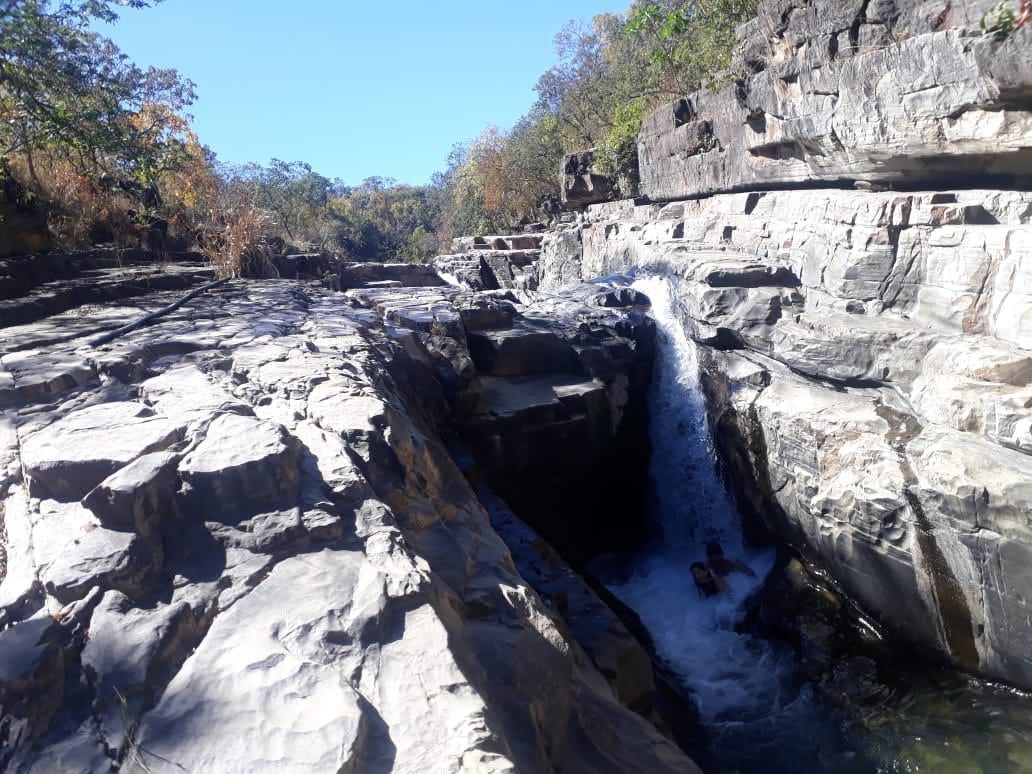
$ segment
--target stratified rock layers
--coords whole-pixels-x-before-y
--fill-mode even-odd
[[[904,194],[821,190],[731,194],[665,205],[620,202],[592,207],[574,237],[546,239],[540,271],[543,288],[555,287],[574,274],[592,277],[640,267],[673,276],[682,323],[701,348],[712,423],[742,505],[805,550],[818,555],[850,593],[897,631],[941,651],[961,666],[1024,685],[1032,685],[1032,615],[1027,601],[1032,594],[1032,330],[1032,193],[990,190]]]
[[[4,414],[0,415],[0,511],[6,531],[7,568],[0,590],[0,704],[3,714],[0,764],[8,771],[282,771],[693,771],[692,763],[636,711],[648,714],[652,688],[649,659],[612,614],[581,586],[560,594],[562,569],[525,581],[478,499],[438,437],[436,423],[452,412],[438,374],[467,361],[465,325],[504,328],[520,316],[512,302],[496,310],[452,289],[408,289],[408,307],[370,311],[346,295],[279,280],[221,285],[150,326],[96,349],[87,337],[168,303],[167,295],[135,299],[140,307],[99,307],[2,330]],[[567,381],[599,392],[601,417],[619,422],[616,375],[574,377],[572,364]],[[557,387],[553,407],[570,426],[589,425],[588,395],[575,400]],[[558,598],[568,605],[585,643],[582,648],[554,607]],[[530,537],[520,561],[534,562]],[[550,606],[533,589],[534,582],[548,591]]]
[[[654,200],[670,200],[736,190],[861,181],[916,187],[985,184],[993,180],[1013,181],[1032,174],[1032,57],[1032,25],[1000,34],[983,34],[977,24],[995,2],[886,2],[866,0],[763,0],[756,19],[739,29],[739,60],[750,76],[717,92],[701,91],[671,104],[646,119],[638,143],[642,194]]]
[[[846,589],[893,629],[972,670],[1032,687],[1032,571],[1032,193],[1032,26],[981,30],[993,2],[761,0],[757,18],[739,28],[737,60],[746,77],[716,93],[700,92],[670,104],[646,119],[639,137],[641,192],[660,204],[617,202],[591,207],[582,219],[544,238],[537,277],[543,290],[639,266],[673,276],[684,330],[700,345],[711,422],[731,480],[752,528],[764,523],[827,565]]]

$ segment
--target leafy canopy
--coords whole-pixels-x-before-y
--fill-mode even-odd
[[[145,7],[145,0],[127,0],[118,4],[107,0],[81,0],[56,3],[45,0],[0,0],[0,155],[50,153],[72,158],[82,167],[112,166],[143,180],[168,163],[157,157],[166,154],[171,144],[182,142],[174,126],[137,119],[150,105],[163,105],[167,116],[177,113],[194,100],[193,84],[172,70],[155,68],[139,69],[109,40],[88,28],[92,20],[111,21],[117,18],[114,6]]]

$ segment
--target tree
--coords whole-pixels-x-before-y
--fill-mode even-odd
[[[756,14],[758,0],[667,0],[634,5],[628,19],[627,30],[636,37],[650,59],[658,68],[656,75],[662,88],[682,94],[704,87],[715,89],[732,78],[731,67],[737,26]]]
[[[141,125],[132,119],[148,105],[162,104],[172,111],[179,111],[194,100],[193,85],[171,70],[151,68],[143,70],[130,63],[112,42],[88,28],[91,20],[113,21],[116,17],[111,0],[68,0],[56,5],[48,0],[0,0],[0,155],[24,154],[33,175],[33,155],[39,151],[70,157],[80,168],[93,170],[105,163],[114,164],[127,174],[143,174],[152,161],[149,152],[164,153],[163,143],[141,141]],[[144,0],[127,0],[119,5],[145,7]]]

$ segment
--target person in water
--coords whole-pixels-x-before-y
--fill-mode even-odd
[[[710,597],[728,589],[728,584],[723,578],[710,571],[710,570],[703,562],[694,562],[690,566],[694,581],[700,596]]]
[[[706,548],[707,561],[706,565],[713,575],[722,579],[733,572],[740,572],[754,578],[757,574],[746,564],[740,560],[726,557],[721,546],[718,542],[710,542]]]

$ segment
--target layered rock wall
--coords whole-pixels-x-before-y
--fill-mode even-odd
[[[654,200],[671,200],[727,191],[860,181],[915,187],[999,184],[1032,174],[1032,63],[1027,53],[1032,46],[1032,26],[998,34],[983,34],[977,25],[994,4],[988,0],[962,3],[801,0],[768,0],[761,2],[758,17],[740,30],[740,61],[750,76],[717,92],[701,91],[668,105],[645,120],[638,142],[642,194]]]
[[[1032,635],[1026,603],[1032,584],[1026,569],[1032,545],[1032,382],[1032,194],[1008,191],[966,191],[911,194],[821,190],[731,194],[658,206],[619,202],[590,209],[575,249],[541,265],[544,285],[577,269],[586,276],[605,275],[637,267],[675,277],[684,328],[703,348],[713,421],[742,502],[786,538],[821,557],[851,594],[895,629],[950,656],[962,665],[1027,685],[1032,683],[1032,667],[1025,644]]]
[[[644,192],[663,203],[625,201],[592,206],[578,222],[546,236],[537,275],[543,289],[637,268],[671,276],[684,329],[699,344],[712,426],[733,487],[756,535],[772,530],[827,566],[845,589],[891,629],[967,668],[1030,687],[1032,512],[1032,196],[1029,28],[985,35],[976,27],[991,4],[786,1],[761,3],[759,18],[741,30],[740,59],[754,74],[720,94],[700,94],[661,110],[645,122],[639,147]]]

